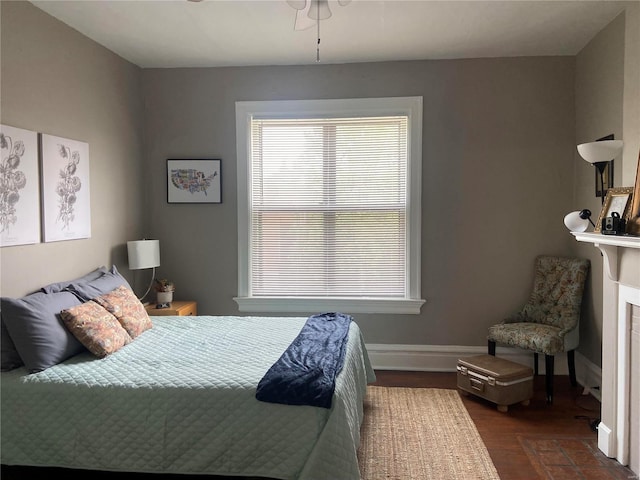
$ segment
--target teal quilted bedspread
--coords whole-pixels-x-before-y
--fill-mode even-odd
[[[358,325],[352,321],[344,366],[338,377],[331,409],[260,402],[255,397],[258,382],[300,331],[307,318],[298,317],[221,317],[215,316],[177,317],[151,317],[155,326],[115,353],[103,359],[84,353],[39,373],[31,374],[21,369],[1,373],[1,463],[9,465],[51,466],[113,471],[258,476],[280,479],[359,479],[357,451],[366,385],[375,379]]]

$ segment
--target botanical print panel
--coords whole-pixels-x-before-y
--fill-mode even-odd
[[[37,132],[4,125],[0,125],[0,149],[1,153],[0,174],[0,247],[8,246],[40,243],[40,182],[38,170],[38,153]]]
[[[41,134],[42,156],[44,239],[45,242],[87,238],[91,237],[89,147],[87,143],[51,135]]]

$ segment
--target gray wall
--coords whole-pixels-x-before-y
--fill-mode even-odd
[[[30,292],[46,283],[73,278],[101,265],[116,264],[128,277],[125,243],[143,235],[144,180],[142,167],[143,139],[142,134],[143,110],[140,69],[117,56],[26,2],[2,2],[1,7],[1,123],[12,126],[87,142],[89,146],[92,236],[86,239],[0,248],[0,291],[3,296],[20,296]]]
[[[628,8],[590,41],[576,57],[576,143],[588,142],[612,133],[625,142],[623,155],[614,161],[614,187],[634,186],[640,140],[640,104],[639,100],[640,84],[640,47],[637,33],[640,29],[640,4]],[[581,324],[581,342],[579,351],[595,364],[600,366],[602,353],[602,293],[603,261],[599,250],[592,245],[575,243],[574,254],[591,259],[592,274],[587,287],[585,308]],[[601,208],[601,200],[594,195],[594,168],[575,153],[574,157],[576,178],[572,211],[588,207],[592,211],[595,221]],[[624,254],[619,272],[622,283],[640,286],[640,252],[630,251]]]
[[[573,246],[561,219],[572,207],[575,140],[574,83],[575,59],[571,57],[396,62],[363,64],[199,69],[144,69],[146,156],[152,237],[160,239],[163,253],[161,272],[177,281],[176,298],[197,299],[202,314],[238,314],[233,296],[237,294],[237,261],[235,100],[335,98],[420,95],[424,97],[423,174],[422,291],[426,302],[420,315],[359,315],[355,316],[369,343],[443,345],[485,345],[487,327],[520,306],[527,299],[532,282],[533,259],[538,253],[567,254]],[[222,158],[223,203],[219,205],[166,204],[166,158]]]

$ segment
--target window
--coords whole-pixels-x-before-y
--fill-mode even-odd
[[[236,102],[238,169],[239,290],[236,299],[241,311],[264,312],[302,312],[335,311],[377,313],[418,313],[423,302],[420,298],[420,228],[422,97],[395,98],[300,101]]]

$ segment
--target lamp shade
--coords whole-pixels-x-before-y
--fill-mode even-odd
[[[310,2],[310,7],[308,11],[308,15],[310,19],[317,20],[325,20],[331,17],[332,13],[328,4],[328,0],[314,0]]]
[[[623,146],[623,141],[619,140],[604,140],[602,141],[598,141],[580,144],[577,147],[578,152],[583,159],[590,163],[606,162],[614,159],[622,152]]]
[[[581,215],[582,211],[575,211],[568,214],[564,216],[564,223],[568,230],[574,232],[582,232],[586,231],[588,227],[590,222],[588,217],[584,218]]]
[[[297,10],[302,10],[306,7],[307,3],[307,0],[287,0],[287,3],[292,7]]]
[[[160,257],[159,240],[140,240],[136,241],[127,241],[129,268],[133,270],[158,267],[160,264]]]

